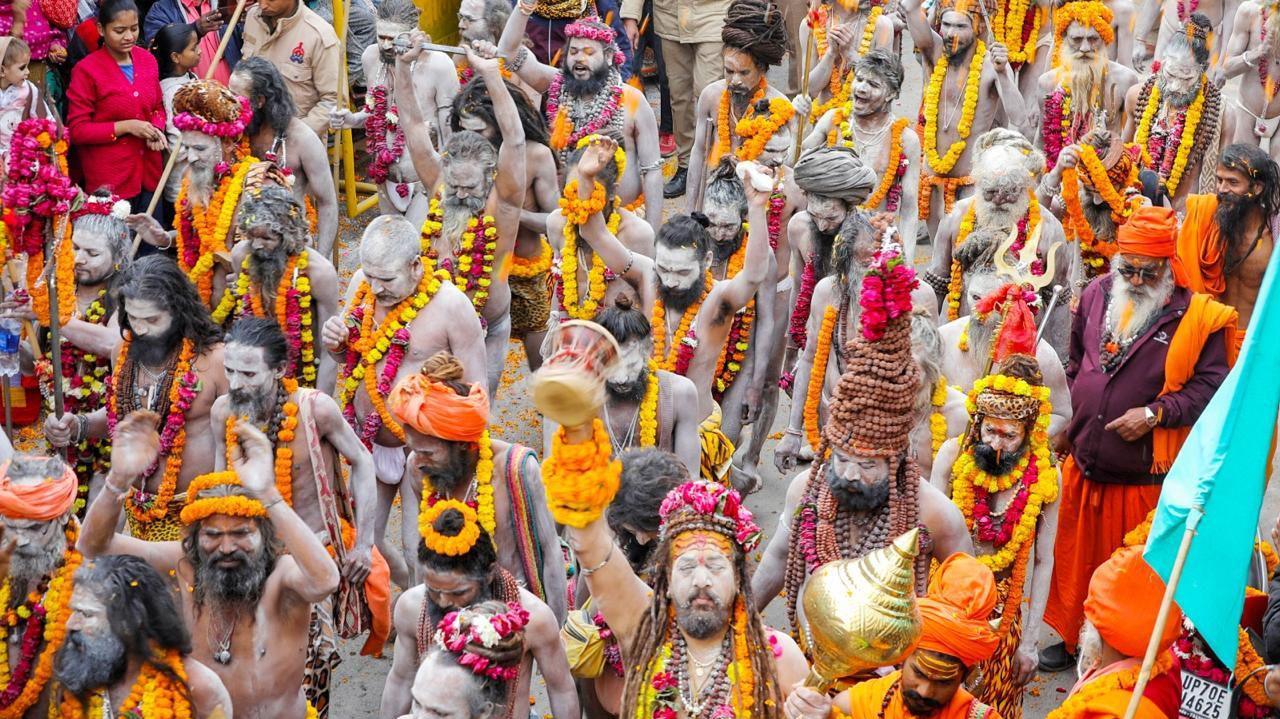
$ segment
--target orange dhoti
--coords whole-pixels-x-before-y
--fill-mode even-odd
[[[1058,529],[1054,549],[1054,571],[1044,620],[1061,636],[1069,651],[1074,652],[1084,617],[1083,606],[1093,572],[1121,546],[1126,533],[1144,521],[1157,504],[1161,485],[1125,485],[1094,482],[1085,478],[1072,457],[1068,457],[1060,469],[1062,479]]]

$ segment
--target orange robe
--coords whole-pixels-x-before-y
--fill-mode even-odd
[[[879,717],[885,695],[900,678],[900,669],[884,677],[859,683],[845,693],[852,707],[848,716],[854,719],[875,719]],[[929,719],[1001,719],[996,711],[979,702],[962,687],[957,689],[950,703]],[[885,709],[883,719],[912,719],[903,702],[900,690]],[[833,716],[840,716],[833,711]]]
[[[1191,195],[1187,197],[1186,211],[1177,244],[1177,256],[1185,272],[1186,287],[1194,292],[1207,294],[1218,300],[1226,291],[1226,282],[1224,269],[1226,249],[1220,234],[1216,218],[1218,202],[1216,195]],[[1246,332],[1246,327],[1239,327],[1235,334],[1233,348],[1237,355],[1242,346]]]
[[[1143,521],[1158,502],[1161,485],[1129,485],[1094,482],[1086,479],[1072,457],[1068,457],[1060,468],[1061,486],[1058,529],[1054,546],[1054,571],[1044,621],[1062,637],[1069,651],[1074,651],[1083,622],[1083,604],[1088,592],[1089,581],[1095,569],[1104,562],[1122,545],[1125,534]]]
[[[1174,665],[1164,672],[1152,676],[1144,691],[1134,719],[1177,719],[1180,713],[1181,691],[1181,671]],[[1074,715],[1070,719],[1120,719],[1125,716],[1132,694],[1131,690],[1116,689],[1091,700],[1083,711]],[[1084,689],[1089,683],[1119,671],[1130,670],[1140,665],[1140,660],[1129,658],[1092,672],[1080,680],[1072,690],[1072,696]]]

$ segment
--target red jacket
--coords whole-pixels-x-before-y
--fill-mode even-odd
[[[148,52],[136,46],[131,51],[134,70],[134,82],[130,83],[107,49],[101,48],[89,54],[74,66],[67,94],[69,108],[67,119],[77,179],[89,193],[107,185],[120,197],[132,198],[144,190],[154,190],[162,171],[163,159],[161,152],[148,150],[145,141],[133,135],[115,137],[114,122],[136,118],[151,123],[163,132],[167,126],[156,61]]]

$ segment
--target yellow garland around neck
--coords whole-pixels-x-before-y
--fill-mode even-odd
[[[490,432],[486,428],[478,442],[479,455],[476,470],[475,480],[477,509],[480,524],[489,536],[493,537],[496,529],[496,516],[494,506],[494,489],[493,485],[495,465]],[[423,484],[423,496],[429,498],[434,491],[429,477],[424,476],[422,480]]]
[[[660,383],[656,361],[651,357],[648,361],[648,370],[649,376],[644,397],[639,408],[640,447],[657,447],[657,410],[660,388]]]
[[[983,63],[987,50],[986,43],[977,39],[967,75],[960,120],[957,127],[959,139],[950,146],[945,155],[938,155],[938,112],[949,61],[948,55],[942,53],[936,63],[925,93],[925,105],[924,110],[925,124],[923,141],[925,156],[929,169],[936,175],[946,175],[951,172],[966,148],[979,100]]]
[[[564,212],[563,248],[561,254],[561,266],[563,293],[563,309],[573,319],[594,320],[607,289],[605,280],[606,266],[599,254],[592,251],[591,266],[588,271],[588,296],[581,299],[578,277],[578,225]],[[612,210],[607,222],[607,230],[617,238],[622,218],[615,197]],[[572,182],[574,189],[571,196],[576,196],[576,184]],[[566,187],[566,195],[570,196],[570,189]]]
[[[947,422],[944,412],[948,394],[947,378],[940,375],[932,390],[931,401],[930,427],[931,443],[931,456],[936,456],[943,443],[947,440]]]

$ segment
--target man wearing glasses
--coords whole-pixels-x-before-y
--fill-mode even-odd
[[[1186,288],[1186,272],[1176,256],[1177,218],[1169,208],[1143,207],[1117,231],[1118,252],[1111,261],[1111,272],[1092,281],[1084,290],[1073,319],[1067,370],[1074,413],[1066,431],[1055,439],[1056,450],[1063,456],[1060,518],[1054,554],[1054,572],[1045,620],[1065,641],[1041,651],[1040,669],[1055,672],[1073,666],[1075,645],[1082,625],[1082,607],[1091,573],[1120,546],[1126,533],[1142,522],[1157,503],[1163,481],[1187,433],[1226,376],[1235,354],[1236,310]]]

